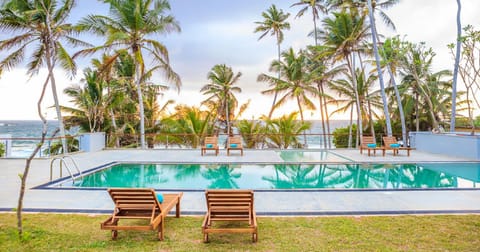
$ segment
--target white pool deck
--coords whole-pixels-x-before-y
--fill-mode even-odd
[[[255,209],[259,215],[278,215],[287,216],[310,215],[368,215],[413,214],[480,214],[480,189],[477,190],[412,190],[396,191],[392,190],[362,191],[335,190],[323,191],[261,191],[255,192]],[[50,159],[34,159],[28,178],[23,210],[33,212],[111,213],[114,205],[105,190],[32,189],[49,181],[50,171]],[[82,170],[88,170],[112,162],[210,162],[214,163],[257,162],[283,162],[276,151],[270,150],[245,150],[244,156],[237,155],[227,156],[225,150],[221,150],[220,155],[212,155],[200,156],[200,150],[133,150],[106,150],[95,152],[71,154]],[[440,162],[479,161],[413,151],[408,158],[405,152],[401,151],[399,156],[393,156],[389,151],[384,158],[381,153],[374,156],[361,155],[358,150],[343,149],[330,151],[356,162],[387,163]],[[18,174],[22,173],[25,165],[25,159],[0,159],[0,211],[12,211],[17,205],[20,182]],[[181,213],[187,215],[197,215],[202,214],[206,211],[204,193],[186,191],[181,201]],[[54,173],[58,174],[58,167]]]

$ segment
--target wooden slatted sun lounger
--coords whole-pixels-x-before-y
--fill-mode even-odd
[[[208,242],[210,233],[252,233],[252,242],[256,242],[258,238],[257,227],[256,214],[254,210],[254,195],[252,190],[207,190],[206,193],[207,210],[202,227],[202,231],[204,236],[204,242]],[[220,225],[216,222],[239,222],[246,224],[243,226],[228,227]]]
[[[211,137],[205,137],[203,146],[201,148],[201,154],[202,156],[207,153],[206,152],[207,150],[211,150],[215,151],[215,155],[218,155],[219,153],[218,138],[214,136]]]
[[[407,152],[407,156],[410,156],[410,152],[411,148],[409,147],[403,147],[399,145],[397,140],[396,137],[392,136],[391,137],[387,136],[384,136],[383,139],[383,145],[384,143],[383,150],[383,156],[385,156],[386,149],[387,150],[391,150],[393,151],[393,155],[395,156],[399,154],[399,150],[406,150]]]
[[[242,143],[243,141],[241,137],[235,136],[231,136],[233,137],[228,137],[227,144],[227,156],[230,155],[230,151],[233,150],[240,150],[241,152],[242,157],[243,155],[243,147]]]
[[[153,189],[135,188],[110,188],[108,191],[115,205],[115,206],[112,216],[105,221],[101,223],[101,230],[112,230],[112,239],[116,239],[119,230],[158,230],[158,240],[164,240],[164,219],[172,208],[176,206],[176,218],[180,217],[180,201],[183,193],[173,194],[163,194],[163,203],[159,202],[156,194]],[[119,225],[120,220],[124,220],[125,219],[136,219],[149,221],[144,225]]]
[[[383,150],[383,147],[377,147],[376,145],[376,141],[374,136],[362,136],[360,146],[360,153],[361,155],[363,150],[367,150],[368,154],[369,157],[372,150],[374,155],[376,154],[376,150]],[[375,145],[374,147],[370,147],[373,145]]]

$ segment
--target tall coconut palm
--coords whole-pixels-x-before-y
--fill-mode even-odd
[[[317,20],[320,18],[319,13],[327,13],[330,5],[333,2],[330,0],[302,0],[298,2],[291,5],[291,7],[298,6],[302,6],[296,16],[297,18],[302,16],[310,9],[312,14],[313,24],[314,44],[316,48],[318,45],[318,37]],[[330,147],[330,126],[329,122],[327,102],[325,98],[325,94],[324,81],[318,80],[317,84],[317,88],[319,93],[319,105],[320,113],[322,124],[322,131],[327,133],[328,137],[327,138],[328,144]]]
[[[235,86],[242,74],[239,72],[235,74],[232,69],[224,64],[220,64],[214,66],[208,74],[207,78],[210,80],[210,83],[203,86],[200,91],[209,97],[201,103],[206,104],[210,103],[216,104],[217,117],[216,119],[226,123],[226,132],[229,136],[231,132],[231,119],[235,117],[234,112],[238,105],[238,101],[234,94],[242,92],[241,87]]]
[[[355,64],[354,53],[360,50],[360,45],[369,35],[367,31],[368,27],[365,26],[364,17],[343,11],[339,13],[333,13],[333,17],[326,17],[323,21],[325,31],[322,34],[322,38],[324,42],[326,49],[324,53],[330,53],[333,59],[338,61],[345,60],[347,64],[350,73],[352,77],[356,99],[356,104],[358,128],[359,140],[363,132],[361,121],[362,120],[361,107],[357,86],[357,79],[355,75]]]
[[[71,76],[75,75],[76,65],[61,42],[64,41],[73,46],[84,45],[89,45],[73,37],[77,32],[76,27],[65,22],[74,6],[74,0],[66,0],[62,1],[50,0],[13,0],[11,1],[3,1],[3,5],[0,13],[0,29],[4,32],[16,34],[10,38],[0,41],[0,51],[15,49],[0,62],[0,74],[5,70],[10,70],[25,60],[25,54],[31,50],[32,56],[28,58],[27,71],[30,77],[37,74],[41,68],[46,67],[48,71],[47,79],[49,80],[55,105],[60,133],[62,140],[63,151],[67,153],[67,145],[65,137],[65,132],[57,91],[56,79],[54,73],[54,69],[58,66],[62,68]]]
[[[457,0],[457,20],[456,18],[457,28],[456,49],[454,69],[453,73],[452,92],[452,103],[451,114],[450,127],[450,131],[453,132],[455,131],[456,107],[457,85],[457,79],[461,54],[461,40],[462,36],[461,17],[461,0]]]
[[[281,52],[281,48],[280,46],[283,41],[284,37],[283,30],[290,30],[290,24],[286,21],[290,14],[288,13],[285,14],[282,9],[278,10],[275,5],[272,5],[266,12],[262,12],[262,17],[265,19],[262,21],[254,22],[259,25],[256,27],[254,32],[260,32],[262,33],[258,40],[264,38],[268,34],[276,37],[277,45],[278,59],[280,62]],[[274,111],[274,107],[277,98],[278,92],[276,92],[274,96],[273,102],[268,117],[270,119]],[[279,73],[278,73],[280,78],[280,71]]]
[[[301,51],[297,53],[294,52],[293,48],[290,49],[282,53],[282,60],[280,61],[275,60],[271,64],[270,70],[274,72],[281,72],[281,77],[280,79],[276,77],[264,74],[260,74],[257,79],[259,81],[274,84],[275,88],[262,91],[263,94],[273,94],[277,91],[283,93],[282,96],[275,105],[277,107],[286,104],[288,100],[293,100],[297,103],[302,123],[304,122],[304,107],[308,110],[313,110],[316,108],[310,97],[312,95],[316,96],[318,93],[315,87],[311,85],[312,83],[312,77],[307,68],[307,57],[305,53]],[[304,144],[306,147],[306,136],[304,132]]]
[[[118,49],[128,50],[135,62],[135,81],[137,88],[137,94],[139,102],[140,126],[140,140],[142,149],[146,147],[145,140],[145,124],[144,107],[142,89],[142,79],[146,72],[145,53],[152,57],[155,64],[155,69],[163,72],[169,81],[173,82],[178,90],[181,85],[180,77],[174,72],[170,65],[169,60],[168,51],[165,45],[152,37],[155,35],[163,35],[172,32],[179,32],[180,28],[174,17],[165,13],[170,10],[170,3],[166,0],[103,0],[110,5],[110,16],[94,15],[90,15],[80,21],[80,27],[84,30],[92,32],[95,34],[106,37],[106,41],[103,45],[80,51],[75,55],[89,55],[100,50]],[[117,50],[116,54],[121,51]]]
[[[385,92],[385,87],[381,67],[380,58],[378,50],[377,39],[376,26],[374,16],[373,14],[372,1],[368,0],[367,4],[369,16],[371,33],[372,33],[372,39],[374,55],[375,55],[376,67],[378,74],[380,86],[381,93],[381,97],[383,102],[383,108],[385,116],[386,123],[387,129],[387,135],[392,137],[392,129],[390,119],[390,114],[388,110],[388,105],[387,98]]]

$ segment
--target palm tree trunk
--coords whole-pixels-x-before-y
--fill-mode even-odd
[[[352,134],[353,120],[353,112],[354,108],[352,104],[350,114],[350,125],[349,129],[348,144],[348,148],[351,148],[352,146],[352,136],[353,138]]]
[[[278,90],[275,90],[274,97],[271,109],[268,116],[268,119],[271,119],[272,116],[274,111],[277,98],[278,94]],[[280,42],[279,34],[277,34],[277,48],[278,62],[282,61],[281,60],[281,50],[279,40]],[[278,79],[282,78],[281,77],[281,69],[279,69],[278,75]]]
[[[380,85],[382,99],[384,112],[386,121],[387,131],[388,136],[392,136],[392,129],[390,119],[390,115],[388,109],[388,105],[386,97],[382,71],[381,72],[380,57],[378,51],[377,39],[375,22],[373,14],[372,2],[371,0],[367,0],[368,7],[369,13],[370,25],[372,36],[372,40],[377,69]]]
[[[45,24],[48,33],[46,37],[46,41],[44,41],[45,45],[45,54],[48,72],[49,77],[51,85],[56,111],[58,123],[60,131],[61,142],[62,142],[63,153],[68,153],[68,150],[65,131],[63,123],[63,120],[59,103],[58,96],[56,88],[56,84],[53,72],[55,61],[54,57],[55,53],[55,43],[51,29],[50,22],[50,16],[47,11],[46,24]],[[43,8],[48,9],[44,5]]]
[[[304,119],[302,106],[301,105],[300,100],[297,96],[297,103],[299,110],[301,118],[302,124],[304,123]],[[304,146],[307,146],[306,135],[305,129],[303,132],[304,138]]]
[[[420,131],[419,126],[420,122],[419,121],[419,96],[417,90],[415,90],[415,108],[416,114],[415,112],[416,116],[416,131],[418,132]]]
[[[397,101],[400,116],[402,131],[402,141],[404,144],[404,146],[408,146],[407,139],[406,125],[404,111],[402,102],[400,94],[393,74],[390,65],[387,65],[387,67],[392,83]]]
[[[367,100],[367,102],[369,113],[370,130],[372,136],[375,137],[375,133],[373,117],[372,112],[371,104],[370,100]]]
[[[140,68],[137,62],[136,67],[136,79],[137,77],[136,83],[138,99],[139,106],[140,120],[140,137],[141,149],[145,149],[146,148],[145,139],[145,125],[143,97],[141,85],[141,79]]]
[[[115,138],[115,147],[118,148],[120,147],[120,144],[119,137],[116,135],[118,131],[118,127],[116,123],[115,116],[113,109],[110,109],[110,113],[112,124],[112,126],[114,130]]]
[[[324,105],[323,99],[324,100],[323,94],[324,94],[323,88],[321,83],[318,83],[317,85],[317,89],[319,93],[319,106],[321,118],[322,131],[323,135],[324,148],[326,149],[327,147],[327,141],[325,131],[325,118],[323,105]]]
[[[461,0],[457,0],[457,7],[458,5],[457,14],[457,33],[456,52],[454,70],[453,74],[452,91],[452,108],[450,126],[450,132],[454,132],[455,130],[456,118],[456,107],[457,85],[457,80],[459,64],[460,59],[461,47],[461,33],[462,29],[461,24]]]
[[[37,103],[37,111],[40,118],[43,124],[42,128],[42,132],[40,142],[36,146],[34,150],[31,154],[26,160],[26,162],[23,174],[20,174],[21,182],[19,195],[17,207],[16,211],[17,213],[17,227],[19,238],[22,238],[23,234],[23,223],[22,218],[23,204],[23,200],[25,193],[26,183],[31,164],[31,162],[39,151],[40,151],[44,143],[47,132],[47,120],[44,118],[41,107],[41,104],[43,100],[50,77],[49,75],[44,83],[39,99]]]
[[[346,59],[347,59],[347,63],[349,67],[351,73],[354,91],[355,93],[357,112],[357,119],[358,123],[357,128],[359,133],[359,137],[356,142],[356,147],[358,147],[358,142],[360,137],[361,138],[363,134],[363,129],[362,120],[361,107],[360,103],[358,90],[357,86],[357,82],[355,70],[353,64],[354,60],[347,56]],[[353,58],[353,53],[352,56]]]

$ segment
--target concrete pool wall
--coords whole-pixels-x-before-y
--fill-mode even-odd
[[[467,158],[475,160],[480,160],[480,135],[470,135],[467,133],[444,133],[436,134],[429,132],[409,132],[410,142],[410,146],[417,150],[437,154],[441,154],[458,157]]]

